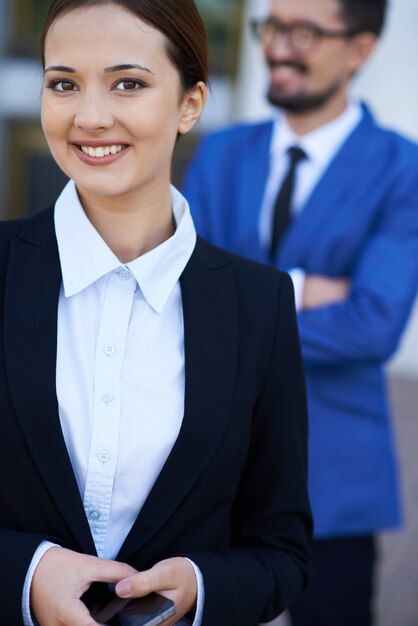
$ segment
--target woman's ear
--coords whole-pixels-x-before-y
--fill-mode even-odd
[[[186,92],[181,105],[181,114],[178,132],[180,134],[186,134],[192,129],[201,116],[205,104],[207,93],[207,88],[205,82],[199,81],[192,89]]]

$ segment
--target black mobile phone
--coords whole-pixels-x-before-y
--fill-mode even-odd
[[[115,592],[102,588],[99,593],[95,591],[85,594],[82,599],[87,606],[92,616],[96,621],[104,626],[157,626],[175,614],[176,610],[174,602],[167,598],[157,593],[152,593],[142,598],[128,599],[123,599],[118,597]]]

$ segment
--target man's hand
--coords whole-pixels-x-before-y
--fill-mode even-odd
[[[187,613],[195,610],[197,598],[197,582],[193,567],[189,561],[180,557],[176,557],[159,562],[150,569],[133,575],[120,582],[116,586],[116,593],[123,598],[132,598],[145,596],[152,592],[158,592],[174,601],[177,609],[176,615],[163,623],[169,626],[173,624]]]
[[[103,582],[116,583],[136,573],[136,570],[128,565],[81,554],[59,547],[52,547],[42,557],[35,571],[31,587],[31,609],[36,619],[41,626],[98,626],[91,616],[88,610],[80,598],[93,582]]]
[[[342,278],[331,278],[319,275],[307,275],[305,279],[304,286],[302,304],[302,309],[309,309],[318,308],[329,305],[338,303],[347,300],[350,291],[351,283],[348,279]]]

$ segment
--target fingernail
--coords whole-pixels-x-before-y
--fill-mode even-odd
[[[131,583],[127,580],[119,582],[116,586],[116,590],[117,594],[121,597],[130,597],[132,594],[132,588]]]

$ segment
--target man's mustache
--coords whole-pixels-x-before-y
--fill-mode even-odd
[[[270,69],[276,69],[282,67],[291,68],[305,74],[308,73],[308,67],[303,63],[295,60],[277,61],[273,59],[267,59],[267,64]]]

